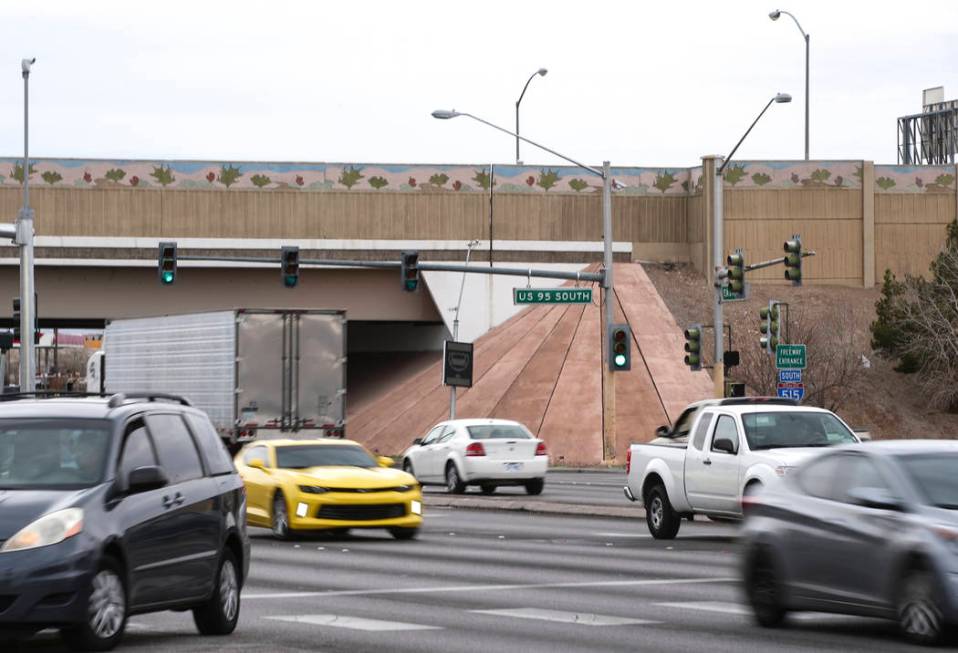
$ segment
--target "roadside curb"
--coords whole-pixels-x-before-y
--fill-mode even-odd
[[[427,494],[423,496],[424,506],[460,508],[485,510],[519,511],[544,514],[555,514],[579,516],[633,518],[639,519],[644,518],[644,512],[641,507],[584,505],[530,500],[506,500],[466,497],[440,496]]]

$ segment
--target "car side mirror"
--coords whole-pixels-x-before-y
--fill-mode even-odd
[[[715,440],[713,444],[713,449],[731,454],[735,453],[733,444],[731,440],[723,437]]]
[[[377,458],[377,462],[380,467],[390,468],[393,467],[394,463],[393,459],[387,456],[380,456]]]
[[[130,494],[144,492],[164,487],[168,484],[168,478],[164,471],[159,466],[144,466],[136,468],[130,472],[127,481],[127,489]]]
[[[664,425],[657,428],[655,432],[656,437],[668,437],[670,434],[670,428]]]
[[[848,492],[848,497],[854,504],[869,508],[880,509],[894,511],[903,511],[903,506],[901,501],[884,490],[878,488],[866,487],[854,488]]]
[[[264,461],[258,458],[254,458],[247,463],[247,467],[255,468],[268,473],[269,471]]]
[[[417,438],[413,440],[413,444],[414,446],[422,444],[423,440],[422,438]]]

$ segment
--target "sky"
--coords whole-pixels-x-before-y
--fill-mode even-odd
[[[37,57],[30,81],[31,156],[46,157],[421,163],[514,163],[515,140],[467,118],[439,122],[429,115],[437,107],[467,111],[512,130],[516,101],[528,77],[543,66],[550,72],[533,80],[521,106],[521,134],[580,161],[598,165],[697,166],[702,155],[727,153],[776,91],[791,93],[793,103],[773,105],[736,154],[737,159],[802,159],[804,152],[804,40],[791,19],[769,20],[768,11],[778,8],[793,12],[811,37],[811,158],[896,162],[896,118],[921,111],[921,89],[944,84],[946,99],[958,98],[958,2],[918,0],[910,2],[793,0],[781,6],[762,0],[655,2],[488,1],[484,3],[365,0],[358,2],[264,0],[134,2],[0,1],[0,156],[22,155],[23,95],[20,58]],[[559,160],[524,143],[521,156],[527,164],[556,164]]]

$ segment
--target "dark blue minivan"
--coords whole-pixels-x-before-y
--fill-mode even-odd
[[[164,610],[192,610],[197,629],[203,634],[224,635],[235,630],[240,610],[240,591],[249,568],[249,544],[245,524],[245,489],[224,446],[208,417],[181,398],[163,395],[115,395],[111,397],[69,397],[49,398],[2,395],[0,403],[0,639],[28,636],[44,628],[59,628],[66,643],[76,650],[110,650],[119,643],[129,615]]]

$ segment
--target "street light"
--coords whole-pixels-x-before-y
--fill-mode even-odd
[[[517,134],[516,143],[516,164],[521,166],[520,155],[520,140],[518,136],[520,131],[519,124],[519,114],[520,104],[530,83],[537,75],[543,77],[549,72],[546,68],[541,68],[529,77],[516,103],[516,126],[515,133]]]
[[[724,397],[724,327],[721,280],[727,273],[724,268],[725,260],[723,249],[724,223],[723,194],[723,172],[741,144],[768,109],[774,103],[790,103],[792,98],[788,93],[777,93],[768,102],[719,167],[716,160],[715,178],[713,184],[713,203],[714,209],[713,232],[714,286],[714,335],[715,363],[713,367],[714,391],[717,397]]]
[[[603,361],[608,360],[610,348],[609,335],[613,319],[613,307],[611,297],[613,290],[612,227],[611,199],[613,183],[609,161],[605,161],[601,170],[587,165],[540,144],[469,113],[452,110],[436,110],[431,113],[434,118],[444,120],[465,116],[549,153],[597,176],[603,180],[603,198],[602,203],[603,215],[604,265],[602,284],[604,301],[603,322]],[[605,459],[613,442],[614,426],[614,404],[615,398],[614,375],[608,365],[603,365],[603,405],[604,409],[603,432],[603,458]],[[624,185],[616,184],[618,188]]]
[[[782,14],[788,15],[795,23],[803,37],[805,42],[805,161],[809,160],[809,64],[810,42],[810,35],[804,31],[796,17],[788,11],[779,10],[775,10],[769,13],[769,18],[776,22]]]
[[[33,212],[29,205],[29,183],[30,167],[28,149],[28,119],[29,115],[28,88],[29,77],[35,58],[24,58],[21,62],[22,75],[24,82],[24,153],[23,176],[23,207],[19,213],[16,225],[16,241],[20,249],[20,285],[21,309],[20,392],[32,392],[35,388],[35,344],[34,329],[36,313],[34,274],[34,256],[33,245],[34,239]]]
[[[459,321],[460,310],[467,273],[463,272],[462,276],[458,301],[455,309],[455,314],[453,324],[453,341],[458,343]],[[456,386],[450,385],[450,403],[449,420],[456,419]],[[464,264],[468,267],[472,250],[479,245],[480,240],[472,240],[467,243],[467,252]]]

